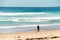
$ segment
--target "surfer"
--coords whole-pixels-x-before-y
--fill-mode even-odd
[[[40,28],[39,25],[37,25],[37,29],[38,33]]]

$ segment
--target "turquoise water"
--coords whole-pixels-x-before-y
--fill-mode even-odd
[[[5,12],[48,12],[51,11],[49,12],[55,11],[53,12],[60,11],[60,7],[0,7],[0,11]]]
[[[60,7],[0,7],[0,32],[10,32],[23,31],[31,30],[35,30],[37,25],[38,25],[42,28],[40,29],[60,29]]]

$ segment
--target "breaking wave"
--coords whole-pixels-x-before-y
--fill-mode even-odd
[[[34,24],[33,25],[31,24],[29,25],[25,24],[27,25],[23,25],[13,26],[0,26],[0,28],[13,28],[24,27],[36,27],[38,25]],[[59,25],[60,27],[60,23],[55,23],[53,24],[38,24],[42,27],[43,27],[46,26],[44,27],[49,26],[58,26]]]
[[[53,21],[56,20],[56,21],[60,20],[60,16],[56,16],[54,17],[37,17],[39,18],[35,17],[31,17],[33,18],[29,17],[25,18],[14,17],[8,18],[10,17],[4,17],[0,18],[0,21],[7,21],[18,22],[40,22],[44,21],[42,22],[47,21],[51,21],[49,20]]]
[[[32,27],[32,26],[34,27],[34,26],[36,26],[36,25],[40,25],[40,26],[54,26],[54,25],[60,25],[60,12],[36,12],[34,13],[34,12],[30,12],[28,13],[27,11],[26,13],[4,13],[4,12],[0,12],[0,28],[15,28],[15,27]],[[9,25],[9,26],[5,26],[5,25]],[[4,25],[5,27],[3,27]],[[37,22],[37,23],[34,23]],[[27,22],[27,23],[26,22]],[[11,24],[11,25],[10,24]],[[19,24],[19,25],[18,24]],[[2,25],[2,26],[1,25]],[[13,25],[13,26],[12,25]],[[18,25],[18,26],[17,26]]]

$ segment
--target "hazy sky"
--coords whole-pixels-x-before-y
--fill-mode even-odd
[[[23,7],[53,7],[60,6],[60,0],[0,0],[0,6],[10,6]]]

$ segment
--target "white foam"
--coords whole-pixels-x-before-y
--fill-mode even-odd
[[[16,16],[21,15],[25,15],[32,16],[30,15],[34,16],[34,17],[21,17],[23,18],[15,17],[0,17],[0,21],[7,21],[20,22],[24,22],[22,21],[27,22],[38,22],[47,21],[51,20],[60,19],[60,16],[52,16],[44,17],[46,16],[43,17],[39,16],[37,17],[36,15],[36,18],[34,15],[39,14],[37,15],[41,14],[45,14],[44,15],[49,13],[43,12],[34,12],[36,13],[32,12],[20,13],[8,13],[0,12],[0,16]]]
[[[54,17],[35,17],[23,18],[19,18],[22,19],[60,19],[60,16],[56,16]]]
[[[0,21],[8,21],[19,22],[37,22],[48,21],[53,20],[60,19],[60,16],[55,16],[57,17],[37,17],[39,18],[35,17],[25,18],[16,18],[18,17],[7,18],[3,17],[5,18],[0,18]]]
[[[43,12],[39,13],[41,12],[32,12],[20,13],[8,13],[0,12],[0,16],[13,16],[24,15],[31,15],[42,14],[46,14]]]
[[[37,27],[35,26],[40,25],[40,27],[46,26],[44,27],[49,26],[55,26],[60,25],[60,23],[55,23],[53,24],[32,24],[26,25],[28,24],[24,25],[14,26],[0,26],[0,28],[11,28],[22,27]]]

